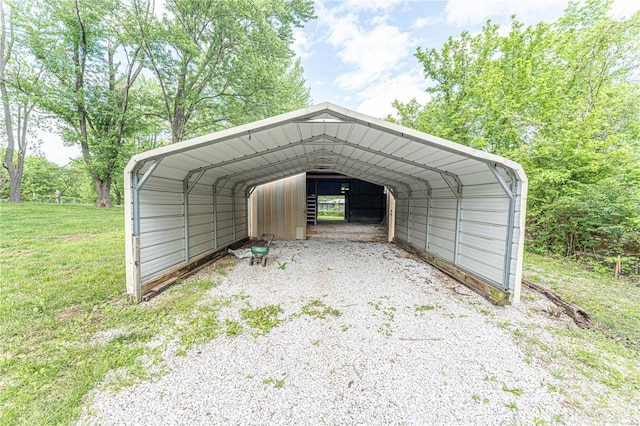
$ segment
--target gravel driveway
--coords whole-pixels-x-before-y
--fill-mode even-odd
[[[80,423],[111,424],[368,424],[479,424],[486,425],[563,423],[568,424],[592,424],[569,405],[559,392],[551,392],[548,384],[557,382],[545,368],[527,356],[514,342],[512,333],[499,324],[524,318],[522,309],[496,307],[391,244],[372,242],[307,241],[273,243],[267,267],[250,266],[248,259],[238,260],[219,285],[202,300],[203,307],[221,298],[232,301],[219,310],[218,317],[244,325],[241,333],[235,337],[223,336],[190,349],[185,356],[176,356],[176,346],[168,345],[162,367],[167,373],[155,382],[142,382],[115,393],[105,390],[95,392]],[[240,315],[248,305],[254,308],[280,305],[279,324],[261,336]],[[213,273],[211,268],[198,274],[203,279]]]

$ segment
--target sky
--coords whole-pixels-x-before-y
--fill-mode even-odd
[[[450,36],[457,37],[463,31],[478,33],[489,18],[507,33],[512,15],[529,26],[541,21],[552,22],[559,18],[568,4],[567,0],[325,0],[315,3],[316,19],[308,23],[304,28],[295,30],[293,49],[301,59],[313,104],[328,101],[359,112],[380,118],[395,113],[391,103],[396,99],[405,103],[414,98],[423,103],[429,99],[425,91],[427,83],[423,76],[421,67],[414,55],[418,47],[439,49]],[[62,166],[80,154],[78,147],[64,147],[60,139],[51,134],[43,135],[42,150],[48,159]],[[640,8],[640,0],[615,0],[612,12],[615,17],[628,16]]]

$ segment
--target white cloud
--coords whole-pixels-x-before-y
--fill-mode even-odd
[[[343,63],[354,66],[355,70],[338,76],[335,81],[343,90],[355,90],[370,84],[371,80],[377,79],[386,71],[397,69],[401,61],[409,54],[410,34],[401,32],[398,27],[383,24],[375,27],[369,31],[358,30],[341,43],[341,48],[338,54]]]
[[[372,2],[357,2],[353,3],[341,3],[337,6],[327,7],[327,3],[318,3],[316,10],[318,17],[318,31],[326,35],[325,41],[335,48],[336,55],[344,65],[348,66],[348,71],[337,76],[334,80],[341,90],[348,91],[357,90],[370,84],[381,76],[384,72],[397,69],[404,58],[409,55],[413,41],[409,32],[402,32],[399,27],[386,24],[386,15],[382,14],[365,24],[360,21],[363,17],[362,13],[352,10],[354,6],[366,6],[371,9],[386,7],[390,7],[387,2],[382,2],[377,6]]]
[[[298,57],[302,58],[306,58],[312,56],[312,45],[307,36],[303,30],[299,28],[295,28],[293,31],[293,37],[294,41],[291,47]]]
[[[620,19],[624,17],[628,18],[634,13],[640,10],[640,3],[636,0],[618,0],[613,3],[610,14],[614,19]]]
[[[381,10],[386,11],[390,10],[396,7],[402,0],[348,0],[341,3],[344,7],[350,10],[357,11],[367,11],[376,12]]]
[[[39,146],[39,150],[45,155],[48,160],[53,162],[60,166],[67,165],[70,161],[72,159],[79,157],[81,153],[79,146],[75,145],[71,146],[65,146],[61,138],[58,134],[48,131],[42,130],[38,132],[37,137],[43,143]]]
[[[427,16],[425,17],[417,18],[411,26],[411,28],[418,29],[420,29],[430,25],[440,24],[443,23],[443,18],[439,16]]]
[[[389,75],[384,77],[358,94],[358,98],[360,103],[356,111],[376,117],[382,118],[390,114],[394,116],[395,110],[392,106],[394,99],[406,103],[415,97],[422,105],[430,99],[430,95],[425,92],[426,83],[418,68],[411,71],[393,76]]]
[[[512,14],[516,15],[517,19],[526,23],[534,23],[542,20],[545,15],[556,15],[565,8],[567,4],[567,0],[540,0],[532,1],[510,0],[448,0],[445,11],[447,22],[459,26],[466,26],[476,24],[482,24],[488,19],[499,17],[504,18],[509,18]]]

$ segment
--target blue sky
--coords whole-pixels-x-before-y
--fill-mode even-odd
[[[488,18],[508,31],[513,13],[524,24],[534,24],[541,21],[551,22],[561,16],[568,3],[566,0],[450,0],[446,1],[426,0],[403,1],[397,0],[327,0],[315,2],[317,19],[311,22],[303,29],[296,31],[294,49],[301,58],[314,103],[328,101],[376,117],[383,117],[394,112],[391,104],[395,98],[405,103],[415,97],[421,102],[429,100],[424,90],[427,85],[420,65],[414,55],[418,46],[439,49],[449,36],[457,37],[462,31],[479,32]],[[628,16],[640,7],[640,0],[616,0],[612,12],[617,16]]]
[[[301,59],[314,104],[329,101],[356,111],[381,118],[394,112],[391,104],[395,98],[405,103],[413,98],[425,103],[428,99],[424,90],[427,85],[420,65],[414,55],[418,46],[439,49],[449,36],[457,37],[462,31],[478,32],[487,19],[500,24],[506,32],[510,25],[510,16],[515,14],[518,20],[531,25],[541,21],[552,22],[560,16],[568,4],[567,0],[416,0],[411,1],[391,0],[316,0],[315,5],[317,19],[295,31],[294,50]],[[47,158],[61,165],[68,163],[69,159],[80,155],[78,147],[64,147],[59,137],[48,134],[41,148]],[[616,0],[612,11],[615,16],[628,16],[640,8],[640,0]]]

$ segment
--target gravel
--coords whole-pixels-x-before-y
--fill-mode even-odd
[[[156,381],[142,381],[116,392],[103,385],[92,393],[79,424],[160,424],[173,425],[228,424],[535,424],[562,421],[566,424],[594,424],[571,406],[559,392],[550,392],[547,384],[557,381],[544,366],[527,357],[504,324],[517,321],[525,314],[519,309],[497,307],[391,244],[372,242],[340,242],[324,240],[273,243],[267,267],[250,266],[248,260],[233,259],[235,264],[219,286],[211,290],[202,301],[203,306],[225,297],[234,301],[219,312],[220,318],[241,321],[240,310],[247,306],[281,305],[283,322],[264,335],[255,337],[245,322],[243,333],[235,337],[223,336],[188,350],[186,356],[176,356],[176,342],[167,345],[161,368],[167,372]],[[341,313],[320,318],[301,314],[302,308],[315,300]],[[201,280],[213,273],[206,269],[198,275]]]

